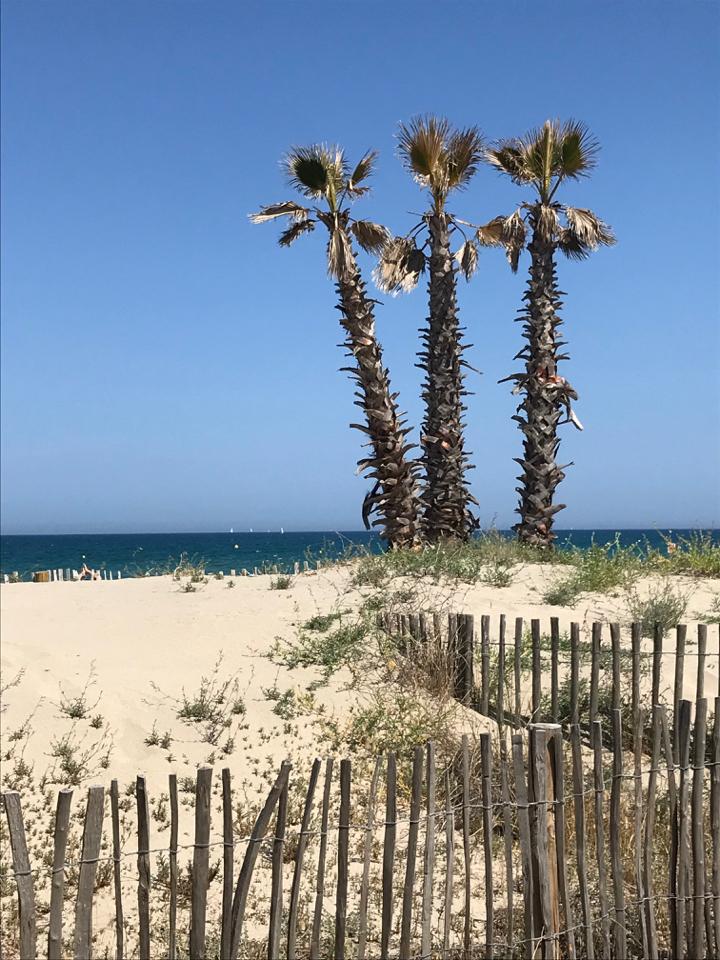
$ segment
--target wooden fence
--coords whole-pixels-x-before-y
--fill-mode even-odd
[[[404,757],[391,753],[377,760],[369,784],[349,759],[324,764],[314,761],[307,784],[293,783],[290,764],[284,762],[252,828],[239,834],[229,768],[221,771],[221,825],[212,824],[213,768],[198,768],[194,788],[194,835],[188,844],[179,843],[178,776],[169,776],[170,832],[166,846],[151,845],[150,797],[145,778],[138,775],[133,798],[135,839],[121,836],[119,785],[94,786],[87,791],[80,859],[69,863],[66,851],[73,791],[62,789],[57,798],[53,849],[42,865],[30,863],[20,795],[9,791],[4,798],[17,899],[17,928],[4,930],[6,956],[86,959],[93,953],[97,868],[112,865],[113,941],[104,955],[119,958],[253,958],[394,960],[479,958],[691,958],[717,957],[720,946],[720,698],[714,702],[714,724],[708,729],[708,701],[703,697],[694,704],[681,698],[673,726],[663,703],[653,705],[648,726],[640,703],[629,723],[631,751],[621,710],[612,710],[609,726],[593,719],[588,749],[581,724],[537,724],[513,732],[500,709],[494,730],[441,755],[432,742]],[[130,911],[121,873],[126,863],[136,864]],[[180,896],[181,857],[191,855],[189,888]],[[300,787],[302,798],[296,823],[289,823],[291,790]],[[267,873],[262,897],[253,885],[259,869]],[[103,855],[102,836],[108,820],[112,847]],[[49,901],[41,914],[37,897],[49,889]],[[163,887],[162,908],[153,896]],[[160,879],[160,862],[170,866]]]
[[[678,625],[670,637],[657,626],[651,639],[644,638],[641,625],[634,622],[626,632],[616,623],[593,622],[584,638],[580,623],[571,622],[569,633],[561,633],[559,617],[551,617],[546,629],[540,619],[515,618],[511,637],[506,616],[481,616],[479,633],[473,615],[452,613],[444,617],[434,613],[403,614],[383,612],[378,615],[378,624],[409,657],[421,655],[424,647],[447,653],[446,661],[455,697],[487,716],[499,717],[517,726],[542,721],[581,724],[586,732],[598,716],[610,717],[610,711],[620,709],[634,717],[642,703],[665,703],[675,717],[688,680],[696,701],[720,692],[720,625],[716,652],[708,653],[708,625],[698,624],[695,640],[689,638],[686,625]],[[708,679],[714,684],[714,692],[705,692]],[[607,625],[609,638],[603,635]],[[672,686],[666,681],[672,675]]]

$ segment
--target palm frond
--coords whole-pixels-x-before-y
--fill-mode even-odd
[[[334,229],[331,233],[328,243],[327,253],[328,259],[328,274],[337,279],[343,278],[346,274],[350,265],[353,260],[352,250],[349,239],[343,229]]]
[[[339,147],[322,144],[316,144],[305,147],[293,147],[283,160],[290,184],[304,195],[314,199],[327,196],[332,189],[337,195],[342,188],[347,177],[347,165],[342,151]]]
[[[505,217],[499,216],[487,223],[478,227],[475,235],[478,242],[483,246],[499,246],[503,245]]]
[[[412,239],[395,237],[389,240],[384,247],[377,266],[373,273],[373,277],[378,288],[386,293],[396,294],[400,292],[408,292],[416,286],[420,275],[425,269],[425,256],[422,251],[418,249]]]
[[[568,228],[577,238],[580,243],[593,250],[602,245],[611,245],[615,243],[616,239],[610,227],[596,216],[593,212],[587,209],[569,207],[565,206],[563,210],[568,224]]]
[[[418,177],[428,179],[435,173],[446,149],[446,142],[450,132],[450,125],[447,119],[428,115],[413,118],[408,124],[399,124],[398,146],[401,157],[407,169]]]
[[[474,241],[468,240],[459,248],[455,255],[455,259],[458,263],[461,270],[468,282],[477,269],[478,261],[478,250]]]
[[[279,238],[278,241],[281,246],[289,246],[298,238],[305,233],[314,230],[315,226],[315,221],[310,219],[304,219],[296,222],[283,232]]]
[[[537,211],[537,228],[540,236],[548,242],[552,242],[554,239],[560,226],[557,211],[554,205],[544,204],[539,204]]]
[[[291,216],[296,222],[304,220],[309,216],[309,210],[292,201],[286,201],[279,203],[270,205],[263,207],[256,213],[248,215],[252,223],[258,224],[270,221],[282,216]]]
[[[559,146],[558,171],[564,178],[577,178],[587,174],[596,164],[600,147],[598,142],[590,133],[586,125],[580,122],[571,119],[561,126],[559,133]]]
[[[591,248],[581,242],[578,237],[571,229],[564,228],[559,231],[557,242],[557,246],[568,259],[581,260],[585,259],[591,254]]]
[[[378,156],[378,151],[374,150],[368,150],[358,163],[350,175],[347,185],[348,192],[353,195],[358,196],[370,189],[366,187],[361,188],[357,186],[372,174],[375,162]]]
[[[383,226],[373,222],[362,220],[355,220],[350,224],[350,229],[361,247],[367,252],[374,254],[379,254],[391,238],[389,231]]]
[[[448,184],[450,188],[464,187],[474,175],[483,157],[484,145],[481,133],[477,127],[471,127],[464,130],[453,131],[448,138],[446,150],[447,160],[447,174]]]
[[[527,227],[519,209],[512,214],[504,219],[502,227],[502,241],[505,247],[507,258],[513,272],[517,271],[520,254],[525,245],[527,233]]]

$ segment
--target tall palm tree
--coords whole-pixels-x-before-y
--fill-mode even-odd
[[[447,539],[466,541],[478,524],[470,506],[478,503],[470,492],[466,474],[471,467],[464,446],[464,398],[468,392],[464,386],[465,351],[456,298],[457,273],[459,268],[469,280],[476,268],[478,256],[476,239],[485,243],[483,229],[462,244],[455,255],[451,252],[451,236],[467,225],[446,209],[450,194],[467,186],[483,157],[483,138],[476,127],[455,131],[446,119],[430,116],[416,118],[399,128],[399,152],[404,165],[420,186],[428,192],[430,204],[420,223],[405,237],[395,238],[386,245],[375,277],[379,287],[386,292],[410,291],[416,284],[420,274],[429,266],[429,318],[421,334],[424,349],[418,354],[425,374],[422,394],[426,410],[421,432],[425,485],[422,496],[426,537],[432,541]]]
[[[389,377],[375,333],[374,300],[369,298],[356,260],[353,239],[367,252],[378,254],[390,236],[382,225],[350,217],[350,203],[370,190],[364,184],[370,175],[377,155],[375,151],[368,151],[351,171],[340,147],[321,145],[292,148],[284,161],[290,184],[305,197],[320,204],[308,207],[289,200],[264,207],[250,218],[255,224],[286,217],[290,223],[278,239],[281,246],[289,246],[300,236],[313,230],[319,221],[328,230],[327,257],[328,274],[336,280],[342,326],[347,336],[344,344],[355,365],[345,369],[357,383],[356,402],[365,415],[365,424],[351,424],[368,437],[370,454],[359,461],[359,467],[375,480],[375,487],[365,498],[363,516],[368,526],[370,514],[377,514],[373,524],[392,548],[411,547],[420,543],[420,519],[416,462],[407,456],[412,447],[405,439],[410,431],[397,408],[397,394],[391,392]]]
[[[554,517],[566,505],[554,503],[554,494],[568,464],[561,466],[555,462],[559,446],[558,426],[570,421],[579,429],[583,429],[571,406],[577,395],[570,383],[558,373],[558,363],[570,357],[560,351],[565,342],[559,339],[561,294],[557,284],[556,251],[571,259],[582,260],[601,245],[611,245],[616,241],[611,229],[590,210],[562,205],[555,198],[561,183],[586,176],[595,165],[599,146],[584,125],[573,120],[563,123],[549,119],[543,126],[521,138],[509,140],[486,152],[487,160],[519,185],[534,187],[534,197],[509,216],[495,219],[491,231],[505,245],[511,268],[516,272],[520,254],[526,243],[531,260],[524,307],[520,315],[527,344],[514,358],[525,360],[525,370],[504,379],[516,382],[512,393],[524,395],[515,418],[524,434],[524,456],[516,460],[522,467],[519,508],[520,522],[514,527],[520,541],[541,547],[552,547]]]

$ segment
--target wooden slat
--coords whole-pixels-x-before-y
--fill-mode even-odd
[[[231,772],[229,767],[222,769],[223,850],[223,875],[220,960],[228,960],[230,948],[231,934],[231,922],[234,876],[234,843]]]
[[[550,617],[551,637],[551,718],[554,723],[558,722],[559,716],[559,650],[560,642],[559,617]]]
[[[288,780],[290,771],[289,765],[283,764],[276,780],[268,796],[265,804],[254,825],[239,875],[233,900],[231,934],[230,960],[237,960],[241,940],[244,917],[254,867],[259,851],[260,842],[265,835],[275,808]]]
[[[652,715],[652,750],[647,792],[643,857],[643,884],[645,900],[643,906],[646,914],[647,958],[658,957],[658,938],[653,871],[653,860],[655,852],[655,832],[657,783],[661,757],[661,747],[662,735],[660,705],[654,705]]]
[[[703,698],[696,701],[693,749],[693,767],[691,807],[692,813],[693,895],[693,957],[702,960],[707,956],[705,932],[705,843],[704,788],[707,712],[707,700]]]
[[[643,867],[643,783],[642,768],[644,748],[643,737],[645,716],[643,711],[638,705],[633,715],[634,798],[634,853],[635,877],[637,892],[637,899],[641,901],[636,912],[638,920],[643,948],[643,956],[650,957],[648,936],[646,903],[646,896]]]
[[[579,724],[579,707],[578,703],[579,695],[579,675],[580,671],[579,656],[580,634],[580,625],[576,622],[572,622],[570,632],[571,654],[570,677],[570,718],[571,724]]]
[[[507,744],[504,730],[501,730],[499,740],[500,762],[500,783],[502,807],[504,856],[505,860],[505,892],[507,904],[506,941],[509,945],[513,943],[514,929],[514,895],[513,864],[513,829],[508,772],[508,757]]]
[[[565,931],[565,952],[569,960],[576,960],[575,927],[574,916],[569,888],[567,862],[565,822],[566,818],[565,803],[565,784],[564,755],[562,731],[559,725],[549,742],[555,801],[553,811],[557,857],[557,869],[560,899],[564,917],[562,926]]]
[[[720,696],[714,700],[714,719],[712,739],[710,790],[710,826],[712,853],[712,864],[711,881],[714,939],[714,948],[716,956],[720,951]]]
[[[397,810],[396,805],[397,783],[396,758],[395,753],[389,752],[387,759],[386,788],[386,811],[384,841],[382,880],[382,915],[381,938],[381,960],[389,960],[389,952],[392,927],[393,897],[393,872],[395,855]]]
[[[556,957],[556,939],[559,929],[557,914],[557,894],[555,850],[550,851],[548,832],[548,804],[551,800],[549,788],[549,775],[547,761],[547,729],[545,724],[532,724],[529,728],[529,762],[528,766],[532,790],[530,797],[533,813],[530,820],[533,854],[533,877],[536,884],[534,907],[537,928],[540,933],[541,952],[543,957]]]
[[[454,813],[452,803],[452,787],[450,773],[446,769],[445,778],[445,878],[444,889],[445,893],[443,909],[443,946],[442,957],[446,958],[450,949],[450,943],[452,916],[454,869]]]
[[[687,626],[679,623],[676,628],[676,643],[673,700],[673,752],[676,765],[679,759],[678,740],[679,710],[679,704],[683,696],[685,653],[686,646]]]
[[[369,887],[376,805],[377,791],[382,765],[382,757],[377,757],[371,781],[368,797],[367,820],[365,830],[363,850],[363,869],[360,890],[360,899],[358,917],[357,960],[365,960],[365,955],[367,940],[367,919],[369,896]]]
[[[283,911],[283,868],[289,785],[289,779],[291,764],[287,761],[283,761],[281,769],[286,768],[288,773],[279,795],[275,823],[275,828],[272,849],[272,861],[270,907],[268,930],[268,960],[280,960],[280,946]]]
[[[505,682],[506,660],[506,618],[504,614],[501,614],[499,620],[498,645],[497,668],[496,701],[496,708],[495,712],[499,729],[499,733],[501,737],[505,721],[504,710],[505,712]]]
[[[586,821],[584,797],[585,793],[584,770],[580,726],[574,723],[571,727],[571,738],[573,782],[576,852],[576,859],[579,891],[583,920],[585,939],[585,953],[588,960],[594,960],[593,920],[588,883],[588,872],[586,858]]]
[[[480,712],[485,716],[489,715],[490,700],[490,615],[482,615],[481,620],[481,691]]]
[[[707,624],[699,624],[697,628],[697,666],[696,689],[696,702],[704,699],[705,674],[707,650]]]
[[[6,791],[3,796],[10,841],[18,898],[19,924],[19,937],[20,957],[32,958],[36,956],[36,926],[34,885],[30,864],[19,793],[15,791]]]
[[[612,665],[612,709],[616,710],[620,709],[621,703],[621,636],[620,625],[617,623],[610,623]]]
[[[465,960],[470,957],[472,933],[472,925],[471,906],[472,900],[471,877],[471,843],[470,820],[470,769],[469,746],[467,734],[462,736],[462,821],[464,868],[464,923],[463,946]]]
[[[123,960],[124,954],[124,916],[122,900],[121,859],[120,834],[119,799],[119,785],[117,779],[112,779],[110,788],[113,858],[113,871],[115,915],[116,951],[116,960]]]
[[[627,957],[627,949],[626,909],[624,891],[624,881],[621,846],[622,842],[622,832],[621,809],[623,773],[623,750],[622,713],[618,708],[612,711],[613,735],[613,769],[611,793],[609,839],[611,854],[611,871],[613,883],[614,905],[614,944],[616,957]]]
[[[605,793],[603,761],[602,726],[600,721],[596,720],[591,723],[591,739],[593,750],[595,842],[598,879],[598,902],[600,910],[600,922],[602,937],[602,954],[603,960],[610,960],[611,951],[610,940],[610,924],[607,888],[607,874],[605,858],[604,799]]]
[[[541,627],[539,619],[531,619],[531,626],[532,660],[532,702],[531,706],[532,718],[535,722],[540,719],[539,714],[542,691],[542,675],[541,642]]]
[[[663,635],[662,626],[656,622],[654,630],[653,643],[652,670],[651,700],[652,704],[658,703],[660,698],[660,687],[662,663],[662,653]]]
[[[631,628],[632,673],[631,684],[631,708],[632,714],[634,717],[640,703],[640,690],[642,631],[641,623],[632,623]]]
[[[511,741],[518,821],[518,830],[520,843],[523,886],[523,900],[525,913],[524,934],[524,955],[527,960],[532,960],[537,956],[536,947],[536,932],[533,905],[535,897],[532,861],[532,844],[528,803],[529,799],[527,787],[523,749],[523,735],[514,734]]]
[[[521,665],[524,624],[522,616],[515,619],[514,643],[514,663],[513,667],[514,675],[514,687],[515,727],[521,727],[521,688],[522,680]]]
[[[88,796],[83,835],[81,861],[78,880],[75,917],[74,954],[75,960],[90,960],[92,952],[92,926],[94,889],[101,844],[103,820],[104,790],[103,786],[91,786],[88,791]]]
[[[63,913],[65,882],[65,861],[71,805],[73,790],[64,788],[58,793],[54,829],[53,858],[48,936],[48,960],[62,960],[63,944]],[[117,780],[113,782],[117,794]],[[122,960],[122,953],[118,959]]]
[[[210,803],[211,797],[212,767],[203,766],[197,769],[196,778],[195,805],[195,827],[192,874],[191,904],[190,951],[193,960],[205,960],[205,933],[209,876]]]
[[[599,677],[602,634],[602,624],[598,622],[594,622],[592,626],[591,645],[591,667],[590,690],[589,718],[591,724],[597,719],[599,699]]]
[[[431,935],[432,923],[433,885],[435,861],[435,828],[436,806],[436,776],[434,744],[430,741],[426,746],[426,827],[421,920],[421,960],[430,960],[432,949]]]
[[[343,758],[340,765],[340,805],[338,831],[338,856],[336,900],[335,949],[334,955],[337,960],[345,960],[347,913],[348,877],[349,861],[349,841],[351,794],[351,761]]]
[[[667,783],[669,806],[668,816],[671,830],[668,872],[668,905],[670,924],[671,956],[676,957],[681,956],[679,942],[679,926],[678,919],[680,912],[677,896],[678,825],[678,804],[675,771],[675,760],[665,705],[657,705],[660,719],[667,777]]]
[[[310,960],[318,960],[320,953],[320,946],[324,892],[325,888],[325,869],[327,849],[330,799],[333,767],[333,758],[328,758],[326,762],[326,769],[323,793],[320,842],[316,878],[316,890],[310,950]]]
[[[480,733],[482,815],[484,860],[485,916],[485,952],[486,960],[491,960],[494,956],[494,910],[492,828],[492,750],[490,733]]]
[[[689,896],[690,869],[692,853],[691,849],[690,774],[691,702],[683,699],[679,705],[679,771],[680,781],[678,795],[678,847],[677,888],[678,910],[677,914],[679,955],[684,956],[691,942],[692,906]]]
[[[302,872],[305,854],[309,840],[309,833],[315,792],[321,768],[321,758],[316,758],[311,769],[308,787],[304,805],[300,831],[295,859],[288,916],[287,955],[288,960],[296,960],[297,924]]]
[[[138,910],[139,951],[140,960],[147,960],[151,957],[150,948],[150,890],[151,884],[149,846],[149,800],[144,775],[137,775],[136,782],[137,832],[138,840],[138,854],[137,858],[138,878],[137,898]]]
[[[423,770],[423,748],[418,746],[414,748],[411,782],[410,820],[408,830],[404,885],[403,889],[400,944],[400,957],[410,956],[410,947],[413,899],[417,850],[422,794]]]
[[[169,895],[169,960],[176,960],[177,952],[177,910],[178,888],[178,860],[179,808],[178,799],[177,774],[169,774],[170,825],[169,860],[170,890]],[[221,959],[226,960],[227,954]]]

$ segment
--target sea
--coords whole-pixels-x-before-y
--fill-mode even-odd
[[[314,566],[318,560],[336,559],[344,555],[368,551],[379,552],[384,548],[376,535],[364,531],[308,532],[228,532],[219,533],[141,533],[42,535],[0,535],[0,574],[18,573],[22,579],[30,579],[34,570],[81,568],[84,562],[93,569],[106,569],[126,576],[170,572],[185,557],[190,562],[203,564],[208,572],[265,570],[275,567],[283,571],[291,571],[295,563],[307,560]],[[702,532],[690,530],[622,530],[601,529],[597,530],[557,530],[557,544],[561,549],[611,543],[617,540],[623,547],[637,544],[663,548],[665,536],[676,542]],[[720,543],[720,530],[704,531],[715,543]],[[503,535],[512,536],[509,531],[500,531]]]

